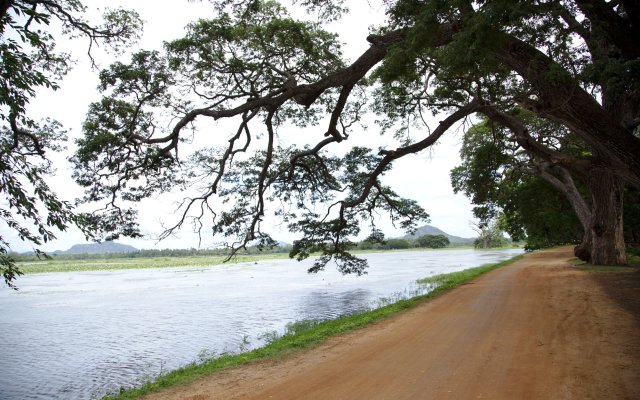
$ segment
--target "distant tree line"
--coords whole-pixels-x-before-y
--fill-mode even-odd
[[[217,256],[222,257],[229,256],[230,250],[223,248],[205,249],[189,248],[187,249],[144,249],[131,252],[95,253],[89,254],[85,253],[63,254],[65,253],[50,254],[50,257],[55,260],[78,260],[132,258],[177,257],[208,256]],[[449,239],[443,235],[423,235],[413,240],[403,239],[389,239],[382,243],[375,243],[364,241],[357,243],[354,248],[360,250],[389,250],[419,248],[443,248],[450,245]],[[291,251],[292,246],[283,244],[273,248],[269,249],[264,248],[260,250],[257,245],[248,247],[243,251],[235,254],[240,255],[268,254],[287,253]],[[15,253],[11,256],[17,261],[38,261],[37,255],[31,253],[27,254],[21,254]]]
[[[230,250],[225,248],[202,249],[194,248],[186,249],[145,249],[129,252],[97,253],[54,253],[48,255],[54,260],[85,260],[108,259],[124,259],[170,257],[196,257],[200,256],[219,257],[226,257],[230,255]],[[381,243],[364,240],[353,245],[351,250],[397,250],[417,248],[429,248],[433,249],[449,247],[451,244],[449,239],[445,236],[440,234],[436,235],[426,234],[414,239],[390,238]],[[487,241],[484,233],[479,231],[479,236],[474,243],[475,248],[502,247],[508,245],[507,239],[502,236],[502,230],[497,233],[494,228],[491,232],[492,238]],[[234,255],[277,254],[290,253],[292,245],[282,244],[271,249],[265,248],[261,249],[257,246],[250,246]],[[11,257],[18,262],[36,261],[44,259],[44,257],[39,258],[35,253],[12,253]],[[497,239],[498,235],[502,239]]]
[[[398,239],[389,239],[381,243],[366,241],[359,242],[355,248],[359,250],[391,250],[417,248],[443,248],[450,245],[449,239],[443,235],[431,235],[427,234],[419,237],[413,240],[397,238]]]
[[[129,252],[99,253],[80,253],[68,254],[60,253],[48,255],[55,260],[84,260],[101,259],[144,258],[167,257],[190,257],[195,256],[224,257],[229,256],[230,252],[227,248],[204,249],[191,248],[187,249],[145,249]],[[269,249],[264,248],[261,250],[256,246],[247,247],[244,251],[237,252],[236,255],[270,254],[283,253],[288,253],[292,247],[288,245],[282,245]],[[38,256],[32,253],[24,254],[13,253],[11,256],[17,261],[35,261],[39,260]]]

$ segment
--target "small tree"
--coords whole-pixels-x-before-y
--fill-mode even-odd
[[[474,248],[493,248],[506,246],[508,242],[504,236],[502,227],[501,226],[501,222],[499,218],[497,218],[484,225],[478,224],[472,224],[471,227],[478,235],[474,242]]]

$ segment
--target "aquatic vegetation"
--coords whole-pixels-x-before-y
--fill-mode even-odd
[[[58,272],[108,270],[139,269],[181,267],[207,267],[225,264],[226,256],[187,256],[185,257],[163,257],[141,258],[113,258],[97,259],[75,260],[48,260],[24,262],[18,263],[19,267],[25,274]],[[287,254],[239,255],[226,262],[227,264],[251,262],[257,262],[263,260],[282,259],[287,258]]]
[[[259,339],[265,342],[265,346],[240,354],[223,354],[216,358],[212,358],[200,363],[196,362],[158,377],[157,380],[148,382],[141,387],[128,389],[124,388],[118,393],[106,396],[107,400],[135,399],[145,394],[158,391],[171,386],[191,382],[199,377],[218,371],[248,363],[257,360],[272,358],[280,358],[298,350],[319,345],[326,340],[331,337],[354,330],[390,317],[405,310],[416,306],[456,286],[463,284],[476,277],[497,268],[507,265],[523,257],[520,255],[502,262],[483,266],[449,274],[438,275],[417,281],[422,284],[433,285],[433,289],[429,293],[402,300],[371,310],[324,321],[310,320],[305,320],[288,324],[283,335],[273,331],[261,335]]]

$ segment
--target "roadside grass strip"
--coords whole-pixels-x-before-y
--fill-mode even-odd
[[[619,273],[632,272],[636,271],[640,269],[640,255],[632,253],[627,253],[627,265],[618,266],[602,265],[596,265],[585,262],[577,258],[572,258],[569,262],[575,268],[579,270],[593,272],[604,272]]]
[[[296,351],[313,347],[320,344],[330,337],[349,332],[392,316],[406,310],[414,307],[455,287],[463,284],[485,273],[512,263],[517,260],[521,259],[524,255],[519,255],[499,263],[489,264],[457,272],[439,275],[419,280],[420,284],[430,285],[432,289],[429,293],[403,300],[372,310],[324,321],[301,321],[287,326],[284,334],[280,335],[273,333],[265,346],[246,352],[238,354],[224,354],[220,356],[188,365],[159,376],[154,381],[146,382],[141,387],[131,389],[121,388],[119,392],[105,396],[105,400],[112,400],[135,399],[146,394],[159,391],[172,386],[190,383],[199,378],[212,373],[256,361],[271,359],[279,359]]]
[[[239,263],[286,259],[290,259],[288,252],[276,253],[238,254],[227,261],[227,256],[221,255],[160,256],[120,257],[96,257],[71,259],[65,258],[58,258],[54,255],[49,259],[18,261],[17,265],[24,274],[63,272],[78,272],[111,270],[167,268],[180,267],[205,267],[235,264]],[[352,254],[368,254],[413,251],[435,251],[473,249],[473,247],[466,247],[450,247],[439,249],[416,248],[392,250],[354,250]],[[320,254],[311,254],[315,256]]]

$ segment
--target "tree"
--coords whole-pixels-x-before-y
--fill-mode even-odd
[[[108,10],[103,16],[103,25],[93,26],[82,18],[85,8],[78,0],[5,0],[0,3],[0,222],[16,232],[20,238],[36,246],[55,238],[54,228],[63,231],[71,224],[87,227],[83,216],[74,214],[72,203],[61,200],[47,182],[47,176],[54,171],[48,154],[61,150],[66,139],[65,132],[59,123],[49,118],[39,121],[31,117],[27,110],[29,102],[40,88],[57,89],[59,80],[70,70],[72,61],[69,55],[55,52],[56,37],[51,33],[50,25],[60,23],[63,35],[70,37],[85,37],[89,42],[89,52],[92,46],[103,44],[115,50],[136,38],[141,22],[135,12],[120,10]],[[0,272],[9,287],[20,272],[11,256],[8,241],[0,235]],[[44,254],[36,247],[35,251],[39,255]]]
[[[549,121],[541,121],[515,109],[511,114],[489,112],[493,121],[500,122],[514,134],[513,140],[525,151],[529,160],[530,172],[541,177],[562,193],[571,204],[585,231],[582,242],[575,250],[575,255],[586,261],[598,264],[621,265],[626,263],[626,256],[623,232],[623,204],[624,182],[609,168],[602,166],[602,159],[594,154],[592,148],[585,148],[583,143],[575,141],[571,131]],[[580,178],[587,190],[589,199],[583,198],[575,183],[574,176]]]
[[[407,249],[411,248],[411,242],[405,239],[388,239],[385,243],[381,245],[381,248],[384,249],[396,250],[401,249]]]
[[[584,230],[571,205],[561,193],[541,178],[535,176],[523,177],[521,184],[513,187],[513,198],[508,200],[508,205],[504,212],[505,216],[505,230],[513,240],[526,240],[525,249],[531,250],[569,244],[580,244],[584,237]],[[514,227],[518,231],[527,235],[517,237],[514,233]]]
[[[551,183],[545,181],[543,177],[552,178],[559,171],[543,170],[545,163],[538,163],[511,137],[509,131],[496,126],[485,120],[473,126],[465,133],[460,153],[462,164],[451,171],[451,179],[454,192],[464,192],[475,205],[474,214],[483,224],[502,214],[505,229],[514,240],[527,240],[526,248],[530,249],[579,242],[588,228],[588,221],[578,219],[574,210],[564,192],[553,187]],[[556,144],[567,147],[576,145],[561,135],[562,142]],[[575,188],[578,193],[586,191]],[[579,152],[578,148],[572,152]]]
[[[474,242],[474,248],[493,248],[506,246],[508,242],[507,241],[503,234],[503,226],[502,216],[492,220],[487,223],[472,224],[472,228],[478,235]]]
[[[433,248],[442,248],[447,247],[450,243],[449,239],[443,235],[424,235],[417,238],[416,242],[420,247]]]
[[[625,237],[626,243],[630,244],[636,251],[640,250],[640,190],[632,187],[627,187],[625,193],[624,213],[625,225]]]
[[[93,216],[104,232],[135,225],[135,212],[127,204],[181,185],[192,190],[181,206],[177,222],[166,231],[167,236],[190,221],[198,232],[210,227],[214,233],[238,238],[230,245],[237,250],[257,240],[264,246],[274,242],[261,227],[270,199],[284,205],[276,212],[300,237],[290,255],[305,259],[313,248],[323,252],[311,271],[322,269],[333,258],[343,272],[361,272],[366,264],[348,253],[352,237],[360,232],[360,222],[368,221],[376,238],[375,210],[383,210],[409,230],[428,215],[414,202],[401,198],[379,180],[396,159],[428,149],[453,126],[477,114],[513,131],[522,147],[541,153],[551,169],[584,161],[537,141],[513,112],[522,107],[544,120],[557,123],[592,149],[588,159],[593,186],[601,186],[599,201],[615,201],[623,182],[640,185],[640,140],[637,133],[640,120],[640,46],[634,38],[640,36],[640,8],[632,1],[573,0],[542,2],[532,0],[436,1],[399,0],[387,2],[388,23],[367,38],[370,48],[348,65],[342,59],[337,39],[316,23],[295,21],[275,1],[216,1],[216,16],[190,24],[184,38],[166,44],[164,52],[139,52],[129,64],[116,63],[100,74],[105,98],[91,106],[75,160],[77,181],[86,188],[86,202],[106,202],[108,207]],[[381,132],[394,131],[400,142],[397,146],[377,150],[353,147],[342,156],[330,155],[326,150],[345,145],[368,109],[376,113]],[[205,130],[204,121],[235,120],[235,128],[224,136],[226,143],[219,148],[205,145],[185,156],[183,142]],[[277,140],[279,130],[295,125],[308,141],[306,147],[280,146]],[[299,3],[322,12],[324,18],[340,16],[342,1],[306,0]],[[609,216],[600,221],[596,233],[605,242],[616,229]],[[448,113],[437,126],[425,128],[427,113]],[[620,258],[609,257],[604,248],[594,247],[594,257],[616,265]],[[226,202],[221,206],[213,201],[217,195]],[[425,133],[416,139],[414,125]]]
[[[538,143],[543,143],[548,148],[553,147],[556,152],[562,152],[566,160],[574,159],[568,167],[553,165],[546,156],[547,151],[536,151],[537,147],[531,150],[529,145],[518,140],[517,131],[512,132],[487,120],[475,125],[465,133],[464,142],[460,153],[463,164],[451,171],[452,184],[455,192],[464,191],[476,206],[473,213],[482,221],[487,221],[504,212],[507,230],[516,239],[521,239],[526,231],[527,247],[532,249],[554,245],[576,242],[581,225],[582,242],[575,252],[589,261],[594,243],[592,230],[603,211],[622,214],[622,202],[608,205],[615,210],[594,207],[593,192],[601,189],[575,182],[573,175],[577,175],[583,182],[589,182],[588,175],[591,167],[588,148],[572,134],[563,130],[561,126],[541,120],[526,112],[518,110],[519,119]],[[610,252],[615,254],[617,246],[625,246],[621,234],[613,237],[622,240],[622,245],[613,240],[608,242],[612,248]],[[616,228],[622,233],[622,220]]]

